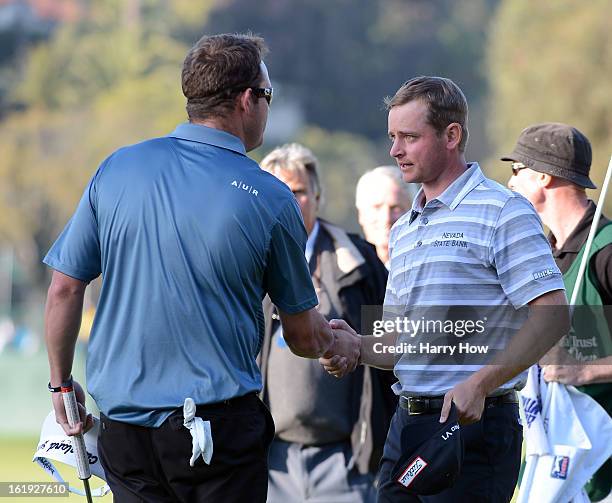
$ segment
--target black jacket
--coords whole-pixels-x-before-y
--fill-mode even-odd
[[[374,246],[355,235],[349,234],[340,228],[320,219],[320,225],[313,254],[316,261],[316,266],[313,276],[323,283],[328,294],[337,296],[338,303],[342,308],[342,318],[358,332],[371,333],[371,327],[361,327],[361,305],[375,305],[382,306],[386,287],[387,270],[377,256]],[[360,366],[354,371],[360,376],[362,385],[357,387],[353,401],[353,427],[351,438],[355,465],[360,473],[376,473],[391,419],[397,404],[397,398],[389,388],[395,380],[392,372],[365,366]],[[273,315],[275,308],[267,296],[263,305],[266,324],[265,335],[259,359],[263,382],[262,399],[267,403],[266,380],[270,348],[273,332]]]

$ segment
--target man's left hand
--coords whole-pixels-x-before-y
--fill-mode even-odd
[[[578,386],[586,384],[588,382],[587,371],[587,366],[578,362],[575,364],[553,365],[547,365],[542,367],[544,380],[548,382],[557,382],[564,384]]]
[[[68,422],[64,403],[62,393],[56,392],[51,394],[53,407],[55,412],[56,421],[63,429],[67,436],[72,436],[86,432],[93,427],[93,419],[92,414],[87,413],[85,406],[85,392],[78,382],[73,381],[73,386],[75,394],[80,421],[75,425],[71,427]]]
[[[443,405],[439,422],[444,423],[447,419],[451,408],[451,404],[454,403],[457,409],[459,424],[466,425],[479,421],[482,415],[486,394],[477,386],[468,380],[460,383],[445,394]]]
[[[572,356],[565,348],[560,345],[555,345],[539,362],[542,367],[544,380],[548,382],[558,382],[562,384],[575,385],[582,385],[588,383],[588,366],[584,364]]]

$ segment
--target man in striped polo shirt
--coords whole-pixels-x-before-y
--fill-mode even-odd
[[[563,282],[536,212],[525,198],[484,177],[477,163],[466,163],[464,153],[467,140],[467,102],[461,90],[450,80],[437,77],[419,77],[406,82],[386,104],[389,111],[388,132],[392,143],[390,155],[395,158],[405,181],[423,184],[409,212],[399,219],[391,231],[389,250],[391,265],[385,300],[385,319],[378,334],[361,337],[361,363],[384,368],[393,368],[399,381],[394,386],[401,399],[388,435],[379,475],[379,501],[470,502],[509,502],[518,477],[522,436],[515,391],[525,385],[525,369],[538,360],[568,329],[569,319]],[[417,448],[440,428],[449,415],[452,402],[458,414],[465,452],[460,473],[453,486],[441,479],[435,495],[417,496],[409,493],[395,477],[400,456]],[[471,347],[473,341],[483,342],[487,355],[459,357],[460,347]],[[344,373],[342,358],[320,361],[337,377]],[[342,320],[334,320],[331,326],[351,330]],[[413,477],[426,477],[427,467]],[[434,337],[426,328],[431,325],[436,328]],[[467,330],[474,337],[464,338]]]

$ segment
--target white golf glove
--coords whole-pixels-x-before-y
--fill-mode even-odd
[[[213,453],[213,445],[210,422],[195,416],[196,408],[195,401],[191,398],[185,398],[183,411],[184,415],[184,426],[189,429],[192,437],[192,454],[189,463],[193,467],[200,454],[206,464],[210,464]]]

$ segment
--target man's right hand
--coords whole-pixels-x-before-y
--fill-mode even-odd
[[[360,362],[361,350],[361,337],[343,320],[334,319],[329,322],[334,335],[334,341],[326,353],[319,360],[322,366],[332,375],[339,378],[354,370]]]

